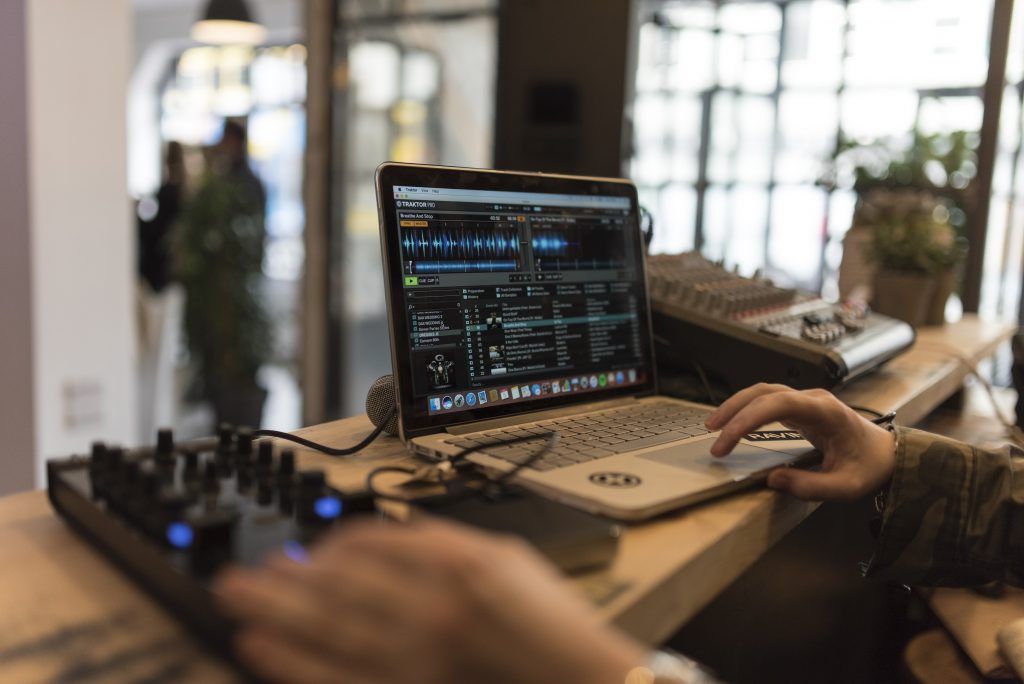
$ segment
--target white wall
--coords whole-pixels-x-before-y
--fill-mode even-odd
[[[27,172],[28,165],[26,87],[25,7],[22,0],[0,1],[0,151],[0,272],[0,377],[2,384],[0,395],[0,432],[3,436],[3,451],[0,455],[0,495],[31,488],[34,477],[34,442],[33,417],[30,229]]]
[[[85,449],[94,438],[135,444],[135,406],[134,223],[126,188],[126,88],[134,56],[131,0],[24,0],[27,13],[29,181],[32,285],[31,290],[37,484],[43,484],[44,458]]]

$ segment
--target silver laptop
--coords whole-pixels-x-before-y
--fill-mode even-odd
[[[450,457],[470,446],[480,447],[468,459],[494,474],[511,471],[541,448],[551,430],[560,435],[555,447],[514,475],[517,483],[574,506],[622,520],[638,520],[761,482],[770,469],[808,457],[812,447],[792,433],[752,436],[725,459],[714,459],[708,451],[714,437],[703,425],[711,407],[658,395],[636,188],[624,180],[387,163],[378,168],[376,179],[393,364],[401,436],[415,453],[432,459]],[[505,444],[510,439],[532,436],[537,440]]]

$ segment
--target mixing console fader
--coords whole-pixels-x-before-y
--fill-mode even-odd
[[[647,270],[660,375],[698,370],[733,391],[758,382],[777,382],[800,388],[833,387],[871,370],[907,349],[915,339],[914,329],[907,323],[872,312],[865,305],[855,303],[831,304],[815,296],[779,287],[761,277],[745,278],[695,253],[647,257]]]
[[[48,492],[52,505],[68,524],[190,627],[203,643],[230,657],[231,623],[217,611],[208,589],[212,576],[225,564],[255,565],[272,552],[283,552],[300,560],[307,546],[326,530],[357,514],[373,512],[373,499],[365,494],[347,495],[327,485],[322,470],[297,470],[294,452],[286,449],[277,453],[269,440],[254,440],[251,430],[222,427],[217,438],[177,445],[170,430],[160,430],[155,447],[128,450],[100,443],[94,444],[90,455],[49,461],[47,469]]]

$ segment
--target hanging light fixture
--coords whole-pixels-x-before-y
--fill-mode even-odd
[[[195,41],[216,45],[234,44],[258,45],[264,41],[267,31],[265,27],[254,20],[245,0],[209,0],[202,18],[196,21],[191,30],[191,36]]]

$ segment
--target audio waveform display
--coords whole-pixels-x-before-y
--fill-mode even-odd
[[[562,226],[552,229],[535,229],[531,241],[535,266],[538,271],[601,270],[616,270],[624,267],[626,257],[623,230],[622,226],[611,226],[587,224],[577,224],[570,226]]]
[[[535,255],[550,256],[566,256],[570,247],[570,243],[565,236],[557,233],[550,233],[533,236],[531,243]]]
[[[510,230],[482,230],[462,229],[440,230],[426,229],[406,232],[402,241],[403,248],[406,259],[466,259],[477,258],[490,259],[501,258],[518,260],[519,252],[518,232]]]
[[[487,272],[504,272],[518,270],[518,262],[509,260],[475,260],[439,261],[419,260],[409,262],[411,272],[418,274],[450,273]]]
[[[488,272],[504,272],[520,270],[520,248],[518,231],[510,228],[460,228],[431,228],[404,231],[401,242],[407,272],[413,274]]]

